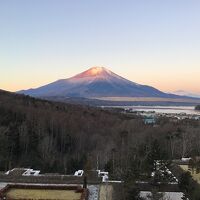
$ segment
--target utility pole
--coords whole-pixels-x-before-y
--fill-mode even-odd
[[[97,164],[97,170],[99,170],[99,157],[97,153],[97,161],[96,166]]]

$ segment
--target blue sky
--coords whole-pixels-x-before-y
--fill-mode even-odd
[[[200,93],[200,81],[199,77],[200,71],[200,0],[103,0],[0,0],[0,88],[13,91],[39,86],[61,78],[66,78],[72,76],[93,66],[103,66],[135,82],[151,85],[165,91],[172,91],[182,89]]]

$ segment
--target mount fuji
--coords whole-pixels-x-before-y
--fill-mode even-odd
[[[19,93],[36,97],[50,97],[54,96],[61,97],[78,97],[89,98],[110,97],[147,97],[170,98],[177,98],[178,96],[176,95],[165,93],[153,87],[145,85],[138,84],[128,80],[120,76],[105,68],[101,67],[93,67],[88,70],[73,77],[65,79],[61,79],[47,85],[34,89],[23,90],[18,92]]]

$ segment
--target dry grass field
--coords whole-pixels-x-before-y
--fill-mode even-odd
[[[100,188],[100,198],[98,199],[103,200],[112,200],[113,198],[112,199],[113,193],[113,186],[108,184],[109,185],[105,184],[103,185],[101,185]]]
[[[185,171],[189,171],[191,174],[192,178],[200,184],[200,173],[198,173],[195,169],[191,170],[188,166],[189,165],[180,165],[181,168]]]
[[[41,189],[10,189],[7,193],[7,197],[14,200],[21,199],[25,199],[29,200],[29,199],[33,200],[37,200],[41,199],[46,200],[44,199],[53,200],[80,200],[81,196],[81,193],[77,193],[73,190],[59,190]]]
[[[100,97],[98,98],[93,98],[95,99],[107,101],[116,101],[133,102],[172,102],[187,103],[187,102],[194,103],[200,103],[200,99],[184,98],[165,98],[149,97]]]

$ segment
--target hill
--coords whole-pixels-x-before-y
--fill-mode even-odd
[[[53,102],[32,98],[28,96],[7,92],[1,90],[0,94],[0,170],[7,170],[16,167],[27,167],[38,168],[46,172],[58,172],[71,173],[79,169],[83,169],[89,156],[94,161],[92,167],[96,168],[96,160],[95,162],[97,152],[102,156],[100,165],[103,167],[107,161],[103,156],[116,146],[114,140],[118,140],[119,134],[125,121],[134,120],[134,117],[128,118],[123,115],[117,113],[89,107],[62,103]]]
[[[120,97],[116,97],[92,98],[72,97],[54,96],[50,96],[48,97],[42,97],[40,98],[52,101],[63,102],[68,103],[82,105],[95,106],[101,106],[99,107],[106,106],[111,106],[109,107],[119,106],[123,107],[124,106],[173,106],[195,106],[200,104],[200,99],[191,98],[185,97],[187,98],[166,98],[146,97]]]
[[[0,91],[0,170],[7,170],[16,167],[29,167],[42,170],[42,172],[59,172],[67,174],[72,173],[76,170],[85,168],[94,169],[98,168],[110,171],[111,177],[118,179],[123,179],[128,175],[143,174],[151,175],[153,160],[167,158],[176,159],[185,155],[190,156],[195,156],[198,151],[199,143],[198,137],[200,128],[199,121],[186,119],[182,121],[175,122],[165,118],[158,118],[155,126],[145,125],[141,117],[131,114],[127,114],[121,113],[121,110],[105,110],[84,106],[61,103],[38,99],[27,96],[4,91]],[[174,146],[171,149],[172,141]],[[173,141],[170,140],[173,135]]]

